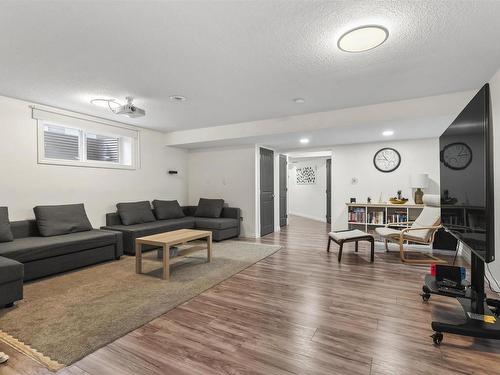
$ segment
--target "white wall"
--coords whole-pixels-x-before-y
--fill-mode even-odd
[[[163,199],[178,199],[181,204],[187,203],[186,173],[187,169],[187,153],[182,150],[164,146],[164,138],[162,133],[146,130],[140,130],[141,167],[136,170],[126,170],[62,166],[37,164],[37,136],[36,121],[31,118],[30,103],[0,96],[0,206],[8,206],[11,220],[33,218],[33,207],[37,205],[75,203],[83,202],[90,220],[95,228],[105,224],[105,213],[115,211],[117,202],[124,201]],[[171,168],[179,171],[179,175],[171,176],[166,173]]]
[[[326,222],[326,157],[321,158],[290,159],[288,166],[289,171],[288,176],[288,186],[289,212],[291,214]],[[308,185],[300,185],[296,183],[296,172],[297,168],[305,167],[310,166],[316,170],[316,183]]]
[[[500,282],[500,202],[500,126],[500,69],[492,78],[490,81],[490,88],[492,111],[494,146],[494,184],[495,206],[495,228],[496,260],[489,265],[490,268],[495,278]]]
[[[188,155],[188,195],[190,204],[197,204],[200,198],[223,198],[228,205],[234,207],[239,207],[243,218],[241,235],[247,237],[256,237],[255,225],[256,221],[255,202],[255,146],[245,146],[234,148],[222,148],[191,151]]]
[[[372,203],[378,202],[381,195],[383,202],[396,195],[398,190],[402,190],[402,195],[413,201],[412,189],[410,187],[410,177],[412,173],[427,173],[431,181],[429,188],[424,190],[424,193],[439,194],[439,140],[435,139],[426,139],[402,141],[395,141],[339,146],[334,147],[332,153],[332,230],[347,229],[347,209],[345,204],[352,197],[356,198],[358,202],[366,202],[367,197],[372,197]],[[397,150],[401,156],[401,164],[396,171],[389,173],[380,172],[373,165],[374,154],[383,147],[391,147]],[[357,183],[352,182],[353,178],[357,179]]]

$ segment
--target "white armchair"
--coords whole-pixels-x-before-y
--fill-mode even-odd
[[[414,222],[392,223],[388,224],[384,227],[376,228],[376,233],[382,237],[385,242],[386,249],[388,252],[388,242],[394,242],[399,244],[401,262],[416,265],[422,265],[438,263],[438,264],[447,263],[447,262],[430,254],[424,254],[426,258],[412,259],[405,257],[404,242],[407,241],[414,243],[429,245],[433,243],[435,234],[440,227],[440,196],[427,194],[423,196],[424,209]],[[410,227],[398,230],[390,227],[398,225],[411,225]]]

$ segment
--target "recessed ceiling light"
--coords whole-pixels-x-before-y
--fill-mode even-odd
[[[307,144],[309,143],[309,139],[307,138],[302,138],[301,140],[300,138],[300,143],[303,144]]]
[[[385,136],[390,136],[394,135],[394,131],[392,130],[387,130],[383,131],[382,135]]]
[[[381,26],[370,25],[372,26],[364,26],[356,28],[345,33],[339,38],[338,45],[339,49],[346,52],[363,52],[377,47],[384,43],[387,39],[389,34],[387,29]]]
[[[296,98],[292,100],[295,101],[293,102],[300,104],[305,102],[305,99],[301,98]]]
[[[170,95],[170,100],[178,102],[186,101],[187,98],[185,96],[179,95],[172,95],[171,97]]]
[[[104,108],[108,108],[115,109],[119,107],[121,105],[115,99],[111,98],[98,98],[90,100],[90,103],[97,106]]]

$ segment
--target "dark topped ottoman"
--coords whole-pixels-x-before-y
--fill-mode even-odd
[[[24,266],[23,264],[11,259],[0,257],[0,307],[12,307],[15,302],[23,299],[23,288]]]
[[[374,237],[370,234],[357,229],[349,230],[330,232],[329,237],[327,248],[327,252],[331,251],[330,250],[330,244],[332,240],[339,245],[338,260],[340,263],[342,255],[343,244],[347,242],[355,242],[355,252],[358,252],[358,241],[366,241],[370,242],[371,246],[371,252],[370,261],[374,263]]]

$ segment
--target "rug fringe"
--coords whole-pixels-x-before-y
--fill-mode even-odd
[[[0,331],[0,340],[13,348],[18,351],[34,360],[48,369],[53,372],[56,372],[61,369],[65,367],[65,365],[59,363],[44,355],[25,343],[20,341],[12,336],[1,330]]]

